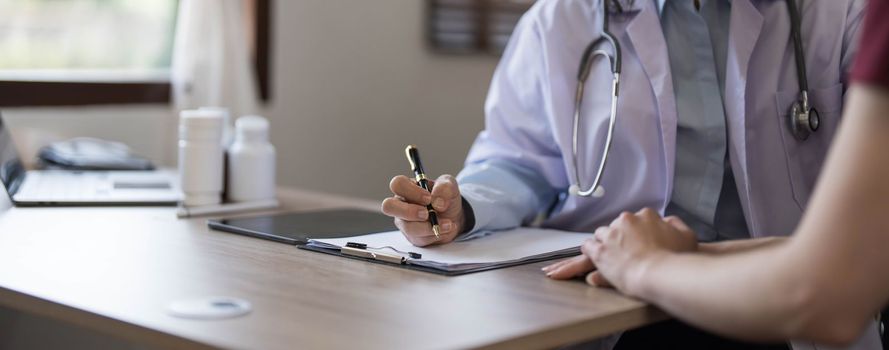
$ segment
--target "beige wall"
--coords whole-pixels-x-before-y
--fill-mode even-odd
[[[483,102],[497,58],[488,56],[441,56],[427,52],[423,38],[423,0],[290,0],[275,2],[273,102],[264,110],[273,128],[271,137],[278,150],[279,184],[377,198],[386,195],[388,179],[396,173],[407,173],[408,167],[403,155],[403,147],[411,142],[420,146],[429,175],[458,171],[473,139],[483,125]],[[175,164],[174,144],[159,140],[173,140],[175,129],[168,106],[104,107],[49,109],[4,109],[11,126],[18,131],[17,141],[25,146],[26,156],[31,156],[38,146],[50,140],[83,135],[95,136],[127,142],[138,151],[165,164]]]

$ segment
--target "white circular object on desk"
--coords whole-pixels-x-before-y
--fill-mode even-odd
[[[210,320],[232,318],[244,315],[251,311],[251,305],[248,301],[238,298],[222,296],[209,296],[197,298],[177,301],[170,304],[167,308],[169,314],[175,317],[194,319]]]

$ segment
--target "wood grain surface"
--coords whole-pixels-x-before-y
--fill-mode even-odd
[[[594,338],[664,319],[665,315],[651,307],[610,290],[591,288],[579,281],[563,282],[548,280],[539,270],[543,263],[454,277],[447,277],[305,251],[283,244],[208,230],[205,218],[176,219],[174,208],[12,208],[5,202],[0,209],[0,305],[72,324],[144,344],[168,348],[222,347],[227,348],[276,349],[294,348],[431,349],[480,348],[524,349],[550,348]],[[172,301],[210,295],[241,297],[251,302],[254,310],[246,316],[227,320],[199,321],[170,317],[164,308]],[[324,208],[353,207],[378,210],[379,203],[284,188],[279,193],[286,211],[316,210]]]

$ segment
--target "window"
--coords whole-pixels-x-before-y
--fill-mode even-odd
[[[0,5],[0,106],[27,106],[150,103],[168,103],[170,99],[169,76],[178,4],[176,0],[1,0]],[[252,8],[251,29],[261,97],[264,101],[269,97],[268,80],[269,22],[270,0],[250,0],[245,3]]]
[[[163,80],[169,70],[175,23],[176,0],[113,0],[109,1],[93,0],[4,0],[0,7],[0,25],[0,78],[10,80],[25,78],[42,80],[62,78],[72,80],[112,79],[117,80]]]
[[[434,51],[444,53],[485,53],[498,54],[502,53],[515,26],[522,15],[533,4],[534,0],[427,0],[427,13],[428,17],[427,36],[430,46]]]

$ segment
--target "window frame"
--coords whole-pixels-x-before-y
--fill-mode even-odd
[[[0,107],[40,107],[65,106],[110,105],[151,104],[171,104],[171,81],[72,81],[58,80],[52,81],[36,80],[32,81],[0,79]],[[253,59],[260,101],[267,102],[271,100],[270,78],[271,74],[271,56],[272,0],[250,0],[248,5],[253,7],[252,16],[252,36]]]
[[[428,50],[436,54],[445,55],[489,55],[500,56],[505,47],[496,47],[490,38],[492,18],[502,13],[503,9],[494,4],[493,0],[473,0],[466,8],[474,14],[473,45],[462,47],[442,47],[438,41],[437,36],[439,32],[436,26],[437,11],[451,6],[440,4],[438,0],[425,0],[425,41]],[[527,11],[534,2],[526,4],[502,4],[498,6],[520,9],[521,13]],[[462,8],[461,4],[453,7]]]

